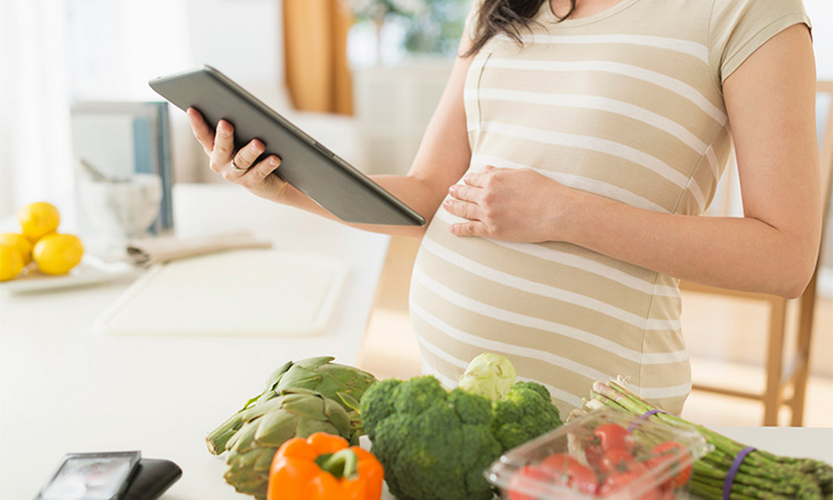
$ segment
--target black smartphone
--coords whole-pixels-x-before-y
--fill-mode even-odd
[[[140,451],[128,451],[130,452],[74,453],[65,455],[55,472],[39,493],[37,500],[117,500],[124,493],[137,471],[141,456]]]

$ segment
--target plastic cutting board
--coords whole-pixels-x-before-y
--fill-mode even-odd
[[[327,256],[284,252],[273,249],[231,251],[174,261],[154,266],[129,287],[119,299],[96,320],[96,331],[109,335],[313,335],[325,332],[347,274],[347,264]]]

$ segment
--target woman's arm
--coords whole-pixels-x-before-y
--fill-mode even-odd
[[[466,186],[451,186],[455,200],[446,207],[453,213],[471,221],[451,226],[452,233],[525,241],[559,240],[571,242],[606,255],[679,278],[720,287],[769,293],[794,298],[802,293],[812,275],[817,256],[821,229],[821,211],[815,119],[815,71],[811,42],[806,25],[795,25],[781,32],[754,52],[724,83],[724,95],[735,144],[744,208],[744,218],[701,217],[659,213],[632,207],[594,195],[569,189],[532,171],[495,169],[466,176]]]
[[[471,154],[468,143],[463,94],[465,78],[472,58],[457,58],[442,97],[427,128],[412,166],[407,176],[379,175],[370,177],[429,221],[445,196],[449,186],[457,181],[468,168]],[[280,159],[272,155],[252,165],[265,149],[264,144],[255,139],[238,151],[233,151],[233,126],[224,120],[219,121],[216,133],[205,122],[197,110],[189,108],[188,113],[194,134],[210,159],[209,169],[220,174],[228,181],[242,186],[257,196],[302,209],[337,221],[341,221],[298,190],[271,173],[280,167]],[[420,227],[348,224],[353,227],[380,233],[421,237],[426,228]],[[468,41],[463,41],[460,53],[465,53]],[[232,157],[236,166],[246,172],[235,171],[231,163]]]

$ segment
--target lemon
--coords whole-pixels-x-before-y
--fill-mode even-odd
[[[33,247],[32,243],[25,237],[21,234],[15,233],[0,233],[0,244],[5,244],[16,248],[22,256],[24,267],[32,261],[31,255]]]
[[[33,249],[33,259],[42,273],[53,275],[63,274],[68,272],[79,263],[83,255],[84,251],[83,245],[78,237],[70,234],[64,234],[54,233],[45,236],[38,240]]]
[[[60,222],[60,216],[59,212],[55,206],[46,202],[36,202],[27,205],[21,208],[18,214],[20,224],[22,229],[22,233],[30,242],[34,243],[44,236],[57,230]]]
[[[24,266],[23,259],[15,246],[0,243],[0,281],[7,281],[16,277],[22,270]]]

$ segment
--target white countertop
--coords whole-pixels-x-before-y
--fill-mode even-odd
[[[101,336],[92,329],[95,318],[124,292],[134,278],[89,287],[26,295],[0,295],[0,500],[32,499],[66,452],[141,450],[144,457],[171,459],[183,468],[183,477],[163,498],[170,499],[242,499],[222,478],[224,459],[207,454],[203,436],[240,408],[248,398],[259,393],[271,372],[286,361],[321,355],[334,355],[338,363],[355,364],[389,242],[388,237],[355,230],[321,218],[261,200],[236,187],[224,185],[177,185],[174,193],[175,221],[178,236],[187,237],[244,229],[274,240],[277,249],[323,254],[345,260],[349,274],[325,334],[305,337],[224,337],[220,336],[122,337]],[[222,293],[211,307],[223,307]]]
[[[32,499],[62,457],[67,452],[141,450],[144,457],[171,459],[183,468],[183,477],[162,497],[168,500],[239,500],[252,497],[239,495],[223,481],[224,458],[208,454],[203,437],[260,390],[271,371],[286,361],[330,353],[347,365],[356,361],[387,247],[388,237],[358,231],[254,198],[241,189],[222,185],[178,185],[174,194],[177,234],[186,237],[243,229],[272,238],[278,248],[343,257],[351,271],[327,333],[321,336],[297,338],[229,337],[104,337],[93,332],[93,320],[126,290],[132,278],[104,285],[30,295],[0,297],[0,500]],[[833,429],[736,427],[715,427],[717,431],[739,441],[777,454],[815,458],[833,463]],[[218,297],[217,307],[222,307],[222,297]]]

